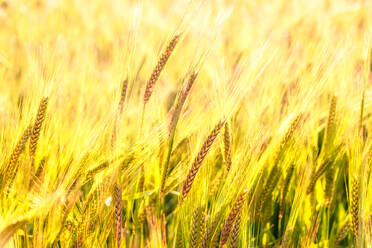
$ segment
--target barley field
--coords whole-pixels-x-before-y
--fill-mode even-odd
[[[98,0],[0,0],[0,247],[177,247],[232,247],[299,247],[303,248],[342,247],[372,247],[372,1],[343,0]]]

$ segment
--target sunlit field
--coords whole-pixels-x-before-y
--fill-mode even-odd
[[[173,1],[125,0],[0,0],[0,247],[150,247],[202,247],[302,247],[372,247],[372,2],[352,0],[177,0]]]

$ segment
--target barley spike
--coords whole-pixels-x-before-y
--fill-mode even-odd
[[[220,243],[219,247],[222,248],[226,243],[228,239],[235,220],[241,209],[245,199],[248,191],[245,189],[238,197],[231,209],[227,219],[224,225],[222,230],[220,239]]]
[[[231,143],[229,129],[228,122],[226,122],[225,125],[224,141],[225,155],[226,170],[228,173],[231,167]]]
[[[48,97],[44,97],[41,101],[39,105],[39,108],[34,123],[32,132],[30,137],[29,152],[31,164],[31,173],[33,173],[33,164],[38,142],[40,136],[41,128],[45,118],[48,102]]]
[[[149,80],[146,86],[146,88],[144,96],[144,105],[146,105],[150,98],[152,94],[153,88],[159,77],[161,72],[163,69],[166,63],[173,51],[175,47],[179,40],[181,34],[176,34],[170,42],[165,50],[161,56],[151,75]]]
[[[194,161],[185,181],[183,185],[181,196],[181,202],[185,201],[184,200],[187,196],[191,189],[193,182],[200,167],[205,157],[214,141],[219,133],[221,128],[224,124],[225,121],[220,121],[215,127],[210,134],[204,143],[202,147]]]
[[[117,244],[117,247],[120,247],[121,237],[121,229],[122,225],[121,220],[122,220],[121,211],[122,206],[121,203],[121,189],[120,185],[116,183],[115,185],[114,192],[114,200],[115,204],[114,217],[114,226],[115,236]]]
[[[354,237],[355,241],[357,241],[358,240],[359,226],[359,182],[357,177],[353,177],[355,178],[352,178],[351,187],[351,208],[350,206],[351,214],[351,227]]]
[[[230,248],[238,248],[239,246],[240,227],[241,221],[241,214],[240,212],[236,218],[233,228],[231,232],[230,243]]]

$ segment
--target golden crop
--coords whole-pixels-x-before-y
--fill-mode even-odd
[[[372,104],[372,1],[342,0],[194,0],[156,1],[134,0],[0,0],[0,247],[320,247],[372,247],[372,148],[371,144]]]

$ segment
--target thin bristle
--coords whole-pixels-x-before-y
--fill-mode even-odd
[[[181,196],[181,202],[184,201],[184,200],[190,191],[194,180],[199,169],[204,159],[210,148],[220,131],[225,122],[226,121],[220,121],[215,127],[204,143],[195,160],[188,174],[185,182],[183,185]]]
[[[221,172],[214,177],[209,190],[208,196],[211,197],[217,192],[224,180],[225,174],[222,170]]]
[[[152,94],[154,86],[158,79],[165,65],[179,40],[181,34],[176,34],[170,42],[164,52],[161,56],[151,75],[149,80],[146,86],[146,88],[144,96],[144,105],[146,105],[150,98]]]

